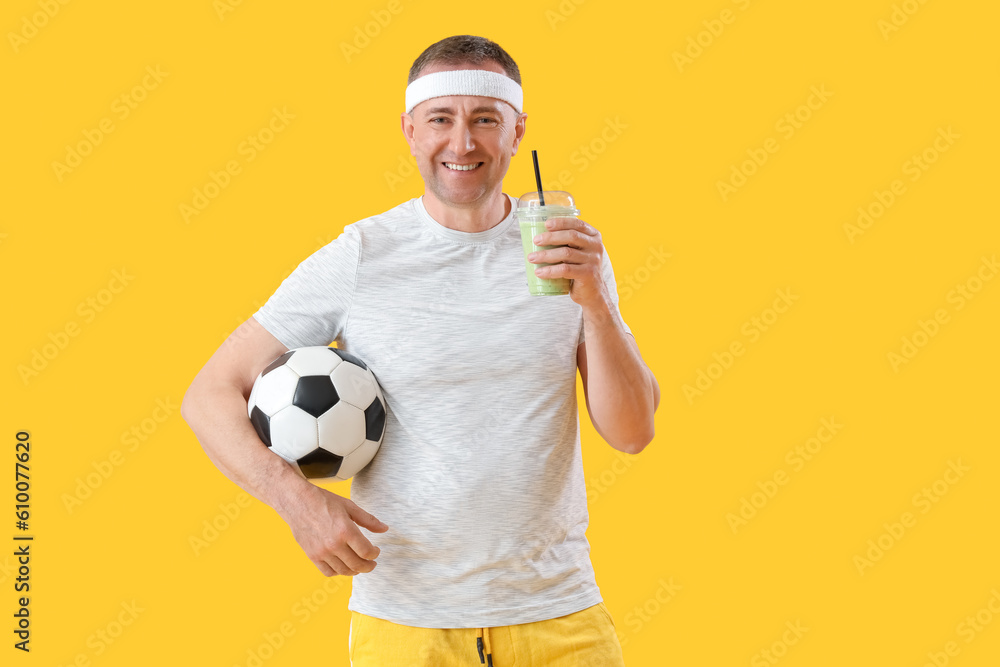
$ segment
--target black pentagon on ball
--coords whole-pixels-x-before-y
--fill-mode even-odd
[[[331,376],[327,375],[301,376],[297,382],[292,404],[317,418],[339,402],[339,396],[334,386]]]
[[[322,448],[318,448],[296,461],[306,478],[322,478],[335,476],[338,472],[341,466],[343,458]]]
[[[264,413],[258,406],[254,406],[250,416],[250,419],[260,439],[269,447],[271,447],[270,431],[269,424],[269,416]]]
[[[262,372],[261,376],[265,375],[277,368],[285,364],[294,352],[294,350],[289,350],[270,363]]]
[[[341,349],[330,347],[329,349],[339,356],[345,361],[355,364],[365,370],[368,370],[367,365],[362,361],[353,355]]]
[[[375,442],[379,441],[382,436],[385,427],[386,415],[384,407],[378,396],[376,396],[371,405],[365,410],[366,432],[366,439]]]

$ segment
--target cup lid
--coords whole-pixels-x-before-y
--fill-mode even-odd
[[[573,197],[567,192],[563,191],[542,191],[545,207],[554,206],[571,208],[576,209]],[[531,191],[521,196],[518,201],[517,205],[519,209],[532,208],[538,208],[541,204],[538,191]]]

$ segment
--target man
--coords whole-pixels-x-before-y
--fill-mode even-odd
[[[528,294],[519,230],[513,223],[514,198],[502,192],[502,179],[526,131],[519,72],[511,57],[495,43],[479,37],[453,36],[430,46],[412,65],[401,126],[425,184],[425,194],[385,212],[346,226],[339,237],[303,261],[270,298],[206,363],[183,398],[182,411],[213,463],[235,483],[279,512],[312,562],[325,575],[354,576],[351,598],[350,654],[354,667],[488,665],[622,665],[621,648],[590,563],[575,384],[579,367],[591,420],[602,437],[618,450],[635,455],[652,440],[659,388],[618,310],[614,274],[596,228],[578,218],[557,218],[536,244],[569,246],[540,252],[534,263],[558,263],[537,271],[541,276],[573,278],[570,296],[535,297]],[[364,360],[379,380],[388,407],[385,439],[376,457],[352,481],[350,500],[310,483],[262,445],[246,416],[246,403],[256,374],[287,349],[333,342]]]

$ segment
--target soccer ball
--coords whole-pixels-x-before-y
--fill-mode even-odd
[[[270,363],[256,378],[248,402],[248,415],[260,438],[270,449],[290,463],[307,479],[343,481],[352,477],[369,463],[378,451],[384,435],[386,416],[385,401],[374,374],[362,361],[347,352],[333,347],[313,346],[291,349]]]

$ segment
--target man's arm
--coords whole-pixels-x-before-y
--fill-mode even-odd
[[[273,454],[260,440],[247,416],[247,403],[256,375],[272,360],[288,350],[251,317],[231,334],[194,378],[182,401],[180,413],[192,429],[212,463],[228,478],[257,499],[272,507],[280,514],[294,501],[295,494],[308,484],[287,462]]]
[[[247,416],[247,403],[255,378],[265,366],[288,349],[251,317],[229,336],[193,380],[182,401],[181,414],[194,432],[207,455],[223,474],[250,494],[273,508],[289,524],[296,539],[316,566],[327,576],[338,574],[351,576],[373,570],[379,550],[358,529],[355,522],[375,532],[384,532],[388,527],[351,501],[312,484],[279,456],[269,450],[260,439]]]
[[[643,361],[634,337],[625,332],[623,324],[615,311],[607,305],[599,309],[584,310],[584,342],[578,346],[577,360],[583,384],[587,408],[596,431],[614,448],[627,453],[638,454],[654,437],[654,415],[659,403],[660,394],[658,384],[653,374]]]
[[[659,388],[654,376],[642,360],[635,339],[628,335],[611,295],[608,284],[614,284],[610,261],[606,257],[600,233],[591,225],[575,217],[559,217],[546,220],[546,230],[535,238],[535,244],[558,246],[529,254],[527,258],[532,263],[552,263],[535,269],[535,275],[546,278],[571,278],[570,296],[583,310],[585,343],[578,345],[577,360],[583,382],[588,411],[597,432],[617,450],[635,454],[642,450],[654,437],[654,414],[659,402]]]

